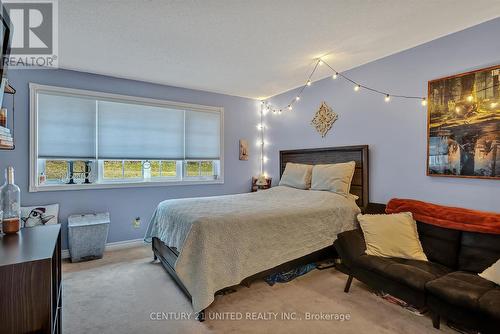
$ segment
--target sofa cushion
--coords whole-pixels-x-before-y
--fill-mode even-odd
[[[356,229],[354,230],[346,231],[339,234],[337,238],[334,243],[335,248],[340,256],[342,260],[342,264],[352,268],[355,262],[359,257],[365,253],[366,247],[363,235],[360,229]]]
[[[452,304],[466,308],[474,309],[478,307],[480,298],[487,292],[495,287],[495,284],[487,280],[482,278],[476,274],[462,271],[457,271],[428,282],[425,287],[429,293]]]
[[[457,269],[458,255],[461,238],[461,231],[454,230],[424,223],[417,221],[417,227],[421,244],[426,255],[429,261],[437,262],[447,267]]]
[[[500,288],[497,286],[496,288],[488,291],[479,299],[479,308],[489,316],[495,320],[500,321]]]
[[[458,260],[458,270],[468,271],[476,273],[480,273],[497,261],[500,253],[500,235],[471,232],[462,232],[461,245]]]
[[[358,214],[357,218],[362,230],[366,244],[366,254],[370,255],[393,258],[401,258],[428,261],[420,242],[415,220],[413,218],[411,213],[401,213],[385,215],[362,214]]]
[[[415,289],[423,291],[427,282],[449,273],[452,270],[439,264],[425,261],[412,260],[395,258],[386,258],[369,255],[361,255],[356,261],[357,265],[365,269],[375,272],[380,275],[408,286]]]
[[[354,260],[356,265],[368,270],[372,271],[381,272],[385,272],[385,269],[390,265],[394,263],[394,261],[390,258],[381,257],[370,255],[363,254]]]

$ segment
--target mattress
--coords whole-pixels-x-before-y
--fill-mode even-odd
[[[215,292],[223,288],[238,284],[245,278],[284,263],[309,254],[331,245],[339,233],[356,228],[356,215],[361,211],[353,199],[325,191],[302,190],[280,186],[263,191],[243,194],[196,198],[166,200],[159,204],[150,222],[144,239],[149,242],[155,236],[168,246],[177,248],[179,256],[175,264],[175,271],[191,295],[193,307],[195,312],[205,309],[213,302]]]

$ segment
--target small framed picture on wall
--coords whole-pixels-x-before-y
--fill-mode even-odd
[[[248,141],[245,139],[240,139],[239,142],[239,160],[242,160],[247,161],[249,158],[249,150]]]

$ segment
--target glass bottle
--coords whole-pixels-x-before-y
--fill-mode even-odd
[[[20,189],[14,182],[14,169],[11,165],[5,169],[5,176],[6,180],[0,191],[0,196],[2,199],[2,208],[3,212],[2,227],[3,233],[7,234],[16,233],[18,232],[21,226],[21,222],[20,218],[21,214],[20,207]]]

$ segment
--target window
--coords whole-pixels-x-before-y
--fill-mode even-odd
[[[137,179],[143,179],[143,162],[139,160],[103,160],[103,178],[109,180]]]
[[[177,165],[176,161],[152,161],[150,163],[151,177],[176,177],[177,175]]]
[[[30,191],[133,186],[223,182],[223,158],[222,154],[223,132],[223,108],[186,104],[96,92],[30,84],[31,141],[30,148],[31,163],[30,168]]]
[[[213,161],[187,161],[186,166],[186,175],[189,177],[206,177],[212,175],[213,175],[214,171],[215,165]]]
[[[56,181],[63,180],[68,174],[67,163],[66,161],[58,160],[47,160],[45,163],[45,169],[46,179],[52,181]]]

